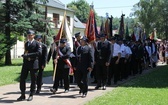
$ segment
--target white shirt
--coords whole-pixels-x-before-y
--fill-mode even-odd
[[[115,43],[113,44],[114,46],[114,48],[112,53],[113,57],[118,56],[119,53],[121,53],[121,48],[119,44]]]
[[[35,40],[33,39],[34,40],[29,41],[31,40],[28,40],[28,47],[31,43],[32,45],[32,42]]]
[[[125,46],[126,47],[126,51],[128,55],[131,55],[132,53],[131,49],[129,48],[131,47]]]
[[[125,59],[126,55],[127,53],[128,55],[127,49],[126,51],[126,47],[123,43],[121,46],[121,57],[124,57]]]

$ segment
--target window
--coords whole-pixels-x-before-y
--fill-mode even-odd
[[[53,21],[55,25],[55,28],[57,28],[59,23],[59,14],[57,14],[53,13]]]
[[[70,25],[71,22],[70,21],[70,16],[67,16],[67,20],[69,27]]]

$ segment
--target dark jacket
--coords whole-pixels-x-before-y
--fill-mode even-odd
[[[81,46],[77,48],[76,56],[77,54],[76,59],[77,57],[76,68],[78,70],[87,70],[88,66],[89,67],[93,68],[94,64],[94,56],[93,49],[90,49],[92,48],[87,45],[86,45],[83,47]]]
[[[110,62],[111,58],[111,46],[110,42],[106,41],[102,42],[98,42],[96,49],[98,50],[95,50],[96,60],[95,58],[96,63],[98,61],[106,62]]]
[[[45,67],[46,66],[47,58],[47,45],[43,43],[41,43],[42,47],[42,54],[39,58],[39,66],[44,66]]]
[[[29,46],[28,40],[25,44],[25,50],[24,54],[26,54],[26,57],[24,57],[23,62],[23,66],[30,69],[38,69],[39,67],[39,63],[38,58],[41,56],[42,52],[42,47],[39,42],[38,42],[34,40]]]
[[[71,51],[70,47],[66,46],[64,47],[59,47],[60,52],[63,54],[63,55],[59,57],[57,65],[57,69],[59,69],[70,68],[64,60],[68,59],[69,60],[71,52]],[[55,60],[57,56],[57,53],[59,55],[56,50],[54,50],[53,57]]]

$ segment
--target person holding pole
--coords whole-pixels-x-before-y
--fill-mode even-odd
[[[56,67],[55,68],[56,71],[53,73],[55,73],[54,80],[53,88],[49,90],[54,94],[55,94],[58,89],[60,77],[61,78],[63,77],[64,82],[64,86],[65,92],[66,94],[69,90],[69,70],[71,69],[70,65],[72,65],[68,63],[70,63],[69,60],[71,52],[70,46],[69,48],[67,44],[67,39],[63,38],[60,41],[60,47],[59,45],[56,51],[55,49],[53,54],[54,58],[54,62]]]

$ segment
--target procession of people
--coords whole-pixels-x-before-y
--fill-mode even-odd
[[[164,63],[167,59],[165,56],[168,50],[168,43],[158,43],[154,40],[147,38],[142,42],[141,40],[132,40],[131,38],[128,40],[123,39],[119,34],[116,34],[110,38],[107,38],[107,35],[103,33],[96,36],[96,41],[89,42],[88,38],[84,35],[81,35],[80,32],[75,34],[75,37],[73,37],[73,44],[74,46],[72,51],[71,48],[67,43],[67,38],[62,38],[58,41],[54,35],[53,42],[48,53],[46,45],[42,43],[42,35],[36,35],[35,37],[35,32],[30,29],[27,33],[28,40],[25,44],[25,51],[23,55],[22,54],[23,59],[23,63],[20,80],[20,84],[21,96],[16,100],[21,101],[26,99],[25,95],[26,87],[26,79],[30,70],[31,81],[30,94],[28,98],[28,102],[29,101],[33,100],[33,94],[40,94],[43,83],[42,80],[43,71],[46,65],[50,60],[51,56],[53,60],[53,73],[54,77],[53,78],[54,82],[52,87],[50,90],[53,94],[57,93],[59,86],[64,86],[65,92],[66,93],[70,91],[70,87],[71,83],[75,83],[79,88],[79,94],[82,94],[83,98],[87,96],[88,90],[88,74],[95,79],[92,83],[95,83],[95,90],[101,89],[106,91],[106,86],[117,86],[119,81],[126,80],[131,76],[135,76],[138,74],[142,74],[143,70],[147,70],[150,68],[155,68],[159,58]],[[161,53],[162,60],[159,55]]]

